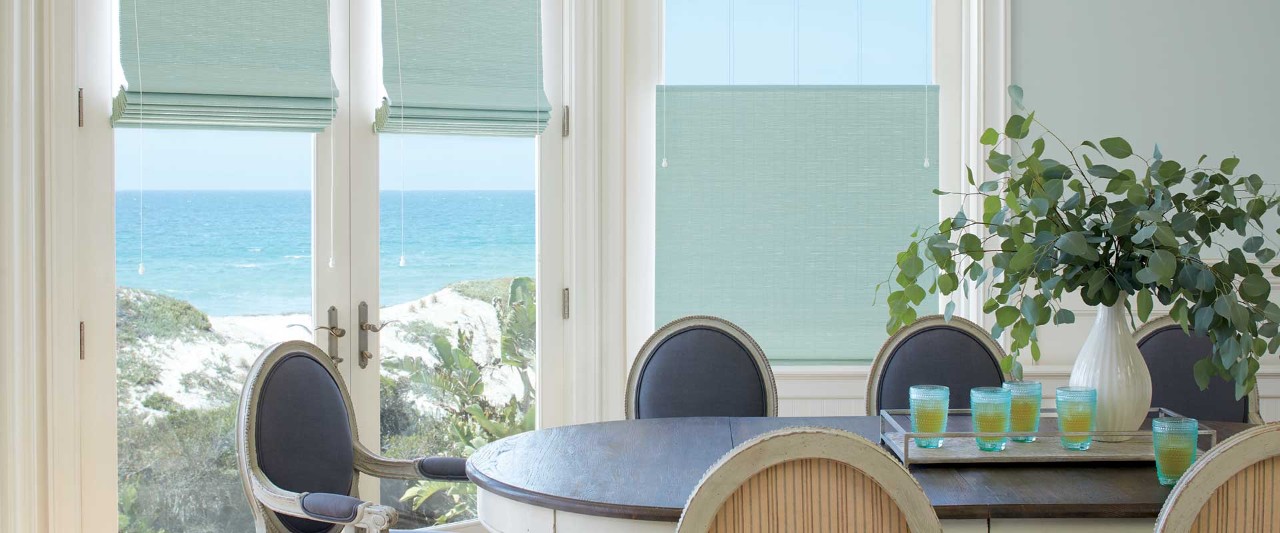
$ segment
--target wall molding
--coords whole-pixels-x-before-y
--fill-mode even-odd
[[[773,367],[779,396],[779,416],[845,416],[865,414],[865,393],[871,365],[781,366]],[[1258,373],[1258,389],[1263,417],[1267,420],[1280,420],[1280,366],[1263,366]],[[1024,369],[1025,378],[1043,381],[1046,404],[1051,407],[1055,388],[1067,384],[1072,368],[1070,364],[1052,364],[1034,365],[1028,364]]]

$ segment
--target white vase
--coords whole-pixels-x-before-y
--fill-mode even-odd
[[[1134,338],[1123,299],[1112,306],[1099,305],[1097,317],[1090,333],[1078,355],[1070,376],[1069,385],[1091,387],[1097,389],[1097,431],[1136,431],[1144,420],[1150,407],[1152,389],[1150,373]],[[1122,441],[1128,438],[1096,438],[1101,441]]]

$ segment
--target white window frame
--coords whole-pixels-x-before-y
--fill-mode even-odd
[[[654,329],[655,265],[655,136],[656,104],[652,88],[663,80],[663,1],[625,0],[612,14],[621,20],[626,41],[611,52],[624,66],[625,87],[615,88],[610,102],[621,106],[626,130],[615,139],[603,134],[602,139],[622,145],[620,156],[602,149],[603,165],[616,167],[623,178],[622,190],[603,196],[602,206],[625,213],[625,220],[605,220],[604,233],[623,235],[623,266],[606,271],[611,281],[625,287],[625,294],[605,300],[603,314],[620,318],[614,329],[623,333],[605,352],[608,381],[603,388],[612,390],[625,381],[632,357]],[[1009,77],[1009,0],[935,0],[933,14],[934,80],[940,87],[939,124],[939,169],[939,189],[968,193],[964,167],[984,168],[985,155],[978,140],[981,130],[976,125],[1000,123],[1009,106],[1005,91]],[[980,307],[985,294],[981,290],[952,296],[957,302],[956,314],[986,324]],[[803,374],[840,374],[864,365],[804,366]],[[939,203],[939,216],[952,216],[961,205],[951,198]],[[605,26],[612,20],[606,7]],[[786,365],[774,369],[787,373]],[[939,301],[940,311],[948,300]]]
[[[113,62],[118,22],[112,3],[95,0],[51,0],[44,17],[51,30],[45,48],[60,54],[48,93],[60,100],[49,142],[77,154],[74,167],[55,175],[60,179],[49,193],[50,203],[61,207],[50,213],[47,223],[57,231],[51,265],[77,265],[53,268],[46,274],[56,299],[50,309],[50,326],[66,333],[86,321],[85,359],[67,358],[76,352],[76,336],[50,335],[51,353],[61,355],[49,360],[50,385],[74,394],[48,394],[48,419],[60,421],[40,446],[52,457],[79,457],[78,461],[49,461],[46,513],[39,523],[59,532],[115,531],[117,519],[115,280],[114,265],[114,202],[100,200],[113,197],[114,133],[108,120],[115,91]],[[376,449],[379,443],[378,366],[359,369],[354,311],[360,301],[370,304],[370,322],[378,321],[378,181],[360,178],[378,175],[378,136],[371,127],[382,93],[380,2],[330,0],[333,73],[339,94],[336,119],[326,132],[315,135],[313,213],[313,317],[325,317],[329,305],[338,306],[340,324],[351,333],[340,340],[339,349],[345,360],[338,368],[350,385],[361,439]],[[581,319],[563,320],[560,302],[572,257],[567,222],[578,217],[570,204],[573,174],[564,164],[572,148],[560,136],[569,75],[564,65],[570,55],[563,31],[569,13],[559,0],[542,0],[544,89],[554,112],[537,144],[537,268],[538,332],[537,412],[539,428],[578,421],[571,387],[576,371],[566,343],[566,330]],[[83,87],[86,124],[75,129],[75,94]],[[379,496],[376,478],[362,477],[361,496],[375,501]],[[330,211],[330,190],[338,191],[336,207]],[[372,335],[370,350],[378,354],[378,335]],[[330,216],[334,216],[334,234],[330,240]],[[331,252],[336,268],[327,265]]]

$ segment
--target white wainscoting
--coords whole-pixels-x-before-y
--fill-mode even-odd
[[[780,416],[841,416],[865,414],[865,401],[868,365],[832,366],[777,366],[773,368],[778,387]],[[1264,419],[1269,421],[1280,420],[1280,365],[1270,362],[1260,369],[1258,383],[1261,411]],[[1066,385],[1070,375],[1071,365],[1027,365],[1024,374],[1026,378],[1043,381],[1046,397],[1044,405],[1050,408],[1053,404],[1053,391],[1055,387]]]

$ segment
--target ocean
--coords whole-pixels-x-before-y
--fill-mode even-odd
[[[306,313],[311,309],[311,191],[141,191],[142,216],[139,220],[139,191],[119,191],[116,195],[116,270],[118,286],[150,290],[186,301],[212,316]],[[421,298],[454,282],[535,275],[535,199],[533,191],[412,191],[404,193],[404,267],[399,266],[401,251],[400,192],[384,191],[381,195],[380,246],[381,306],[393,305]],[[139,261],[145,265],[145,274],[138,274]]]

